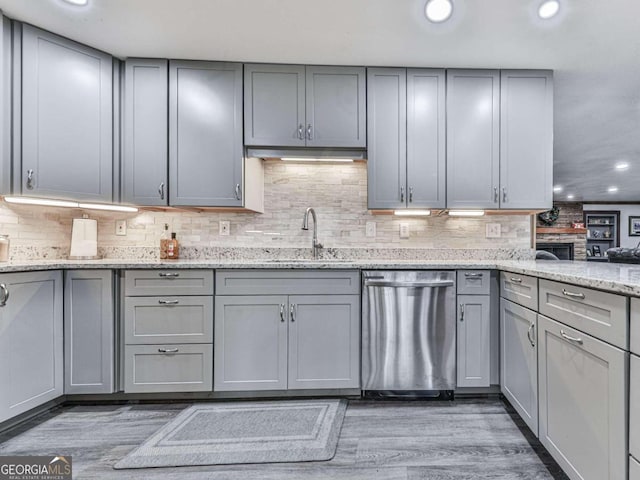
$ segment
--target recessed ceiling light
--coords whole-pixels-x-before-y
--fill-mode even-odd
[[[65,2],[71,4],[75,6],[85,6],[88,4],[88,0],[62,0]]]
[[[608,193],[614,193],[618,192],[618,187],[616,186],[609,186],[607,190]]]
[[[428,19],[432,22],[436,23],[440,23],[445,21],[451,17],[453,10],[453,5],[451,0],[428,0],[425,7],[425,14]]]
[[[549,19],[555,16],[559,12],[560,8],[560,4],[558,0],[547,0],[542,2],[538,9],[538,16],[542,19]]]
[[[562,192],[563,191],[563,187],[559,185],[558,186],[554,186],[553,188],[553,192],[558,193]]]
[[[615,165],[615,169],[619,171],[623,171],[628,169],[630,167],[629,163],[625,162],[620,162]]]
[[[567,199],[572,200],[575,198],[573,194],[569,194],[568,196],[567,194]]]

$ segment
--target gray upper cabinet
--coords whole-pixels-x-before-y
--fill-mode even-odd
[[[243,147],[242,138],[242,65],[235,63],[184,61],[169,61],[169,176],[170,180],[169,203],[174,206],[242,206]]]
[[[406,128],[406,70],[401,68],[367,68],[367,127],[368,149],[368,209],[390,209],[406,207]]]
[[[498,70],[447,70],[447,208],[499,208],[500,118],[500,74]]]
[[[516,209],[544,209],[551,208],[553,200],[553,88],[552,71],[504,70],[501,73],[500,119],[501,123],[500,146],[500,207]]]
[[[316,147],[366,147],[365,68],[351,67],[249,64],[245,66],[244,103],[244,132],[245,144],[251,146]]]
[[[368,68],[368,85],[367,96],[368,135],[368,208],[373,209],[420,208],[445,208],[445,190],[446,159],[445,152],[445,71],[425,69]]]
[[[122,200],[133,204],[153,206],[168,206],[168,61],[160,59],[126,59],[125,66],[124,108],[123,138]]]
[[[22,186],[15,189],[25,195],[29,195],[109,202],[113,201],[113,114],[113,61],[111,56],[101,52],[25,24],[22,29]]]

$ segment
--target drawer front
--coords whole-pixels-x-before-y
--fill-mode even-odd
[[[360,276],[358,271],[350,270],[216,270],[216,295],[266,295],[311,294],[317,295],[328,294],[360,294]]]
[[[212,391],[212,355],[213,349],[212,344],[206,345],[125,345],[125,393],[181,392]]]
[[[629,460],[629,480],[640,480],[640,462],[635,459],[636,458],[630,457]]]
[[[506,272],[501,272],[500,277],[500,296],[534,311],[538,311],[538,279],[534,277]]]
[[[169,343],[173,344],[196,343],[212,343],[213,337],[213,296],[172,296],[168,297],[125,297],[125,344],[150,344]]]
[[[623,296],[598,291],[587,288],[541,279],[539,283],[539,309],[540,313],[618,347],[626,350],[628,343],[628,299]]]
[[[630,412],[629,425],[630,431],[629,435],[630,439],[629,448],[630,452],[636,459],[640,459],[640,357],[631,354],[630,367]]]
[[[490,292],[490,286],[491,272],[487,270],[461,270],[457,272],[457,293],[460,295],[472,295],[476,294],[481,295],[488,295]]]
[[[630,306],[631,311],[630,316],[630,348],[631,352],[637,355],[640,355],[640,299],[636,298],[632,298]]]
[[[175,269],[159,270],[129,270],[125,272],[125,296],[153,296],[176,295],[213,295],[214,290],[213,277],[213,270],[183,270]]]

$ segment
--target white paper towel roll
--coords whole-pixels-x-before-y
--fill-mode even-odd
[[[70,253],[70,258],[79,257],[97,257],[97,220],[85,218],[78,218],[73,220]]]

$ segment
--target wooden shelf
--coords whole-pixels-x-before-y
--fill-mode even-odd
[[[548,227],[536,227],[536,233],[545,234],[586,234],[588,229],[584,228],[578,228]]]

